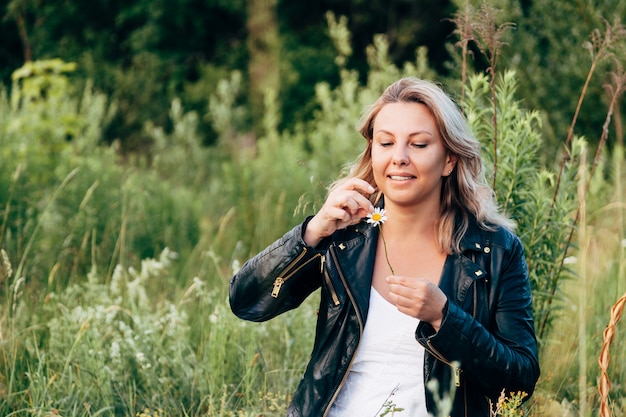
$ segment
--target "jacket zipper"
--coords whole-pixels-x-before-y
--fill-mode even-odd
[[[428,339],[427,343],[430,353],[436,358],[440,361],[447,365],[453,370],[454,374],[454,382],[456,387],[461,387],[461,377],[462,369],[445,359],[432,345],[431,341]]]
[[[335,306],[339,305],[340,301],[337,295],[334,287],[330,278],[330,277],[327,272],[324,268],[325,259],[325,255],[321,255],[321,271],[323,274],[330,291],[331,297]]]
[[[477,319],[477,301],[478,285],[476,281],[473,281],[474,288],[473,295],[473,317]],[[472,262],[476,263],[476,258],[475,253],[472,253]]]
[[[324,412],[323,417],[327,416],[333,403],[338,395],[346,380],[353,363],[356,357],[356,350],[339,384],[335,390],[328,403]],[[331,246],[329,250],[333,261],[337,269],[337,271],[346,291],[347,294],[351,301],[354,306],[356,313],[356,303],[344,277],[343,273],[342,273],[334,251],[334,246]],[[356,315],[358,320],[359,326],[359,342],[362,337],[364,326],[361,316],[357,313]],[[358,351],[358,345],[357,348]]]
[[[473,317],[477,319],[478,303],[478,282],[474,280],[473,286],[474,284],[473,299]],[[464,415],[465,417],[469,417],[468,413],[467,398],[467,384],[464,384],[463,389],[463,393]],[[461,372],[460,368],[456,368],[452,368],[455,369],[455,385],[458,387],[460,384],[460,372]],[[476,257],[474,253],[472,253],[472,261],[476,264]],[[457,369],[459,373],[458,378],[458,385],[457,382],[457,378],[456,373]]]
[[[273,298],[277,298],[281,289],[283,284],[300,270],[318,257],[323,255],[318,253],[308,260],[301,265],[291,271],[297,264],[307,253],[307,249],[308,248],[304,247],[302,252],[292,261],[274,281],[272,290],[271,295]]]

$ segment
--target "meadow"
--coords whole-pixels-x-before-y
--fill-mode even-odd
[[[154,145],[148,155],[122,155],[114,145],[101,144],[101,132],[117,105],[90,87],[72,85],[73,65],[56,60],[32,62],[16,71],[11,91],[0,92],[0,416],[159,416],[282,416],[313,346],[316,294],[298,309],[266,323],[248,323],[234,318],[227,303],[229,279],[241,264],[320,206],[328,186],[365,146],[355,127],[363,109],[391,82],[404,75],[433,78],[422,51],[400,69],[388,61],[384,39],[377,37],[369,50],[370,70],[365,82],[339,62],[342,83],[334,89],[322,82],[315,91],[319,108],[313,119],[288,131],[281,131],[271,94],[266,101],[265,134],[250,145],[249,138],[236,134],[243,115],[236,98],[242,94],[241,75],[235,72],[207,99],[211,117],[219,138],[215,146],[203,146],[198,132],[199,114],[185,110],[177,99],[171,103],[169,127],[145,125]],[[560,131],[566,158],[549,161],[542,152],[542,116],[516,99],[519,81],[513,72],[469,74],[465,82],[445,86],[463,108],[474,131],[483,143],[486,168],[501,207],[515,219],[526,250],[532,284],[542,375],[534,397],[519,409],[499,411],[497,415],[556,416],[599,416],[602,370],[598,362],[612,307],[626,291],[624,156],[621,143],[610,143],[608,128],[599,133],[599,145],[592,151],[584,138]],[[605,377],[611,381],[606,401],[611,416],[626,416],[626,325],[617,321]],[[626,77],[617,67],[606,112],[608,125],[623,90]],[[339,46],[347,39],[339,20],[330,28]]]

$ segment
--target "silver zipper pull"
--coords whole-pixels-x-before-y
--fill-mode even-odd
[[[324,269],[325,257],[325,255],[321,255],[320,272],[321,273],[323,273]]]
[[[277,277],[274,282],[273,285],[273,289],[271,295],[272,297],[277,298],[281,288],[284,282],[284,279],[281,277]]]

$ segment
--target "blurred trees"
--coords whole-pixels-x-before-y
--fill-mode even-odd
[[[586,2],[556,2],[549,0],[519,1],[519,10],[508,19],[517,23],[517,30],[511,32],[510,44],[503,52],[503,61],[516,70],[526,87],[520,93],[528,108],[542,109],[544,121],[544,140],[549,150],[554,150],[567,139],[560,132],[567,132],[588,74],[592,71],[592,61],[599,58],[583,100],[580,112],[583,116],[576,123],[576,134],[584,135],[591,144],[597,144],[602,133],[602,127],[610,99],[604,87],[610,80],[610,72],[617,71],[616,59],[626,66],[626,38],[619,20],[626,18],[626,2],[615,0],[597,0]],[[623,141],[620,112],[615,112],[610,145]],[[606,40],[605,46],[599,45]]]
[[[120,139],[127,149],[135,149],[145,144],[148,138],[142,128],[148,120],[162,126],[167,123],[170,103],[174,97],[183,96],[187,107],[205,111],[206,98],[219,79],[224,78],[233,68],[245,68],[247,61],[245,19],[245,1],[197,0],[135,0],[131,1],[109,0],[48,2],[40,0],[10,0],[3,13],[3,39],[11,33],[19,34],[16,22],[22,21],[30,43],[33,59],[59,58],[78,63],[78,77],[84,80],[93,79],[95,88],[104,92],[118,103],[119,112],[104,134],[108,141]],[[203,92],[192,91],[185,95],[186,86],[200,81],[207,84]],[[0,65],[4,82],[14,68],[6,68],[3,61]],[[21,50],[2,53],[14,62]],[[14,39],[9,43],[15,48]]]
[[[412,59],[419,45],[431,46],[433,60],[441,69],[447,53],[443,45],[452,25],[443,19],[450,14],[449,2],[415,2],[411,0],[377,1],[349,0],[321,0],[304,2],[297,0],[108,0],[80,1],[6,0],[0,10],[1,22],[0,78],[8,85],[11,72],[22,65],[24,61],[57,58],[79,64],[75,79],[92,79],[95,87],[117,102],[118,113],[105,132],[106,141],[121,140],[125,149],[142,149],[149,139],[143,128],[147,121],[167,127],[170,102],[178,96],[186,109],[198,111],[202,115],[207,113],[207,101],[220,80],[228,78],[231,71],[238,70],[246,74],[244,90],[249,93],[238,98],[250,111],[247,129],[258,129],[264,103],[259,97],[266,89],[267,82],[273,89],[280,80],[277,100],[282,106],[282,128],[292,126],[297,121],[309,118],[315,109],[313,100],[315,84],[323,80],[335,85],[339,82],[333,45],[328,35],[324,15],[329,10],[348,16],[355,49],[350,66],[360,70],[364,79],[367,66],[365,49],[376,32],[388,34],[390,55],[397,64]],[[206,144],[214,143],[216,135],[208,117],[199,120]]]
[[[179,97],[185,109],[197,111],[200,116],[198,125],[205,144],[214,144],[218,136],[209,114],[208,97],[215,92],[220,81],[228,79],[233,71],[243,73],[241,95],[232,99],[246,111],[236,134],[253,139],[263,134],[264,95],[268,88],[274,90],[280,129],[290,128],[310,117],[319,108],[313,99],[316,84],[323,81],[333,86],[339,83],[339,73],[324,14],[328,11],[347,17],[353,51],[345,65],[358,72],[361,82],[365,82],[368,69],[366,47],[372,43],[375,34],[383,34],[387,40],[389,60],[397,65],[412,60],[418,47],[426,47],[430,66],[437,72],[438,78],[452,85],[458,84],[461,70],[451,46],[459,40],[451,18],[466,7],[478,9],[483,0],[416,1],[412,0],[197,0],[62,0],[51,2],[40,0],[0,0],[0,80],[8,86],[11,72],[28,60],[59,58],[67,62],[76,62],[78,70],[72,79],[78,83],[93,79],[94,87],[115,101],[119,110],[103,134],[107,143],[118,139],[126,150],[144,150],[151,140],[145,129],[147,121],[169,129],[168,110],[173,100]],[[501,10],[501,21],[515,23],[515,29],[506,33],[499,66],[516,70],[520,74],[521,86],[518,93],[530,108],[542,110],[547,144],[554,151],[564,139],[557,136],[570,122],[595,52],[587,47],[593,30],[605,31],[607,23],[626,15],[626,3],[616,0],[595,0],[583,3],[542,0],[490,0],[489,4]],[[594,109],[605,108],[607,99],[603,87],[613,66],[611,59],[601,61],[589,86],[576,132],[596,143],[605,115]],[[482,71],[488,66],[475,47],[473,70]],[[618,57],[626,56],[623,45],[611,51]],[[619,112],[614,118],[621,127]]]

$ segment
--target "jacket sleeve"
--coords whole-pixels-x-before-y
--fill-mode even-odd
[[[231,309],[236,316],[243,319],[253,321],[266,321],[284,312],[297,307],[314,291],[321,286],[321,252],[307,246],[302,237],[308,219],[304,223],[295,227],[254,257],[246,262],[242,267],[232,278],[230,284],[229,298]]]
[[[491,323],[488,329],[470,314],[449,300],[444,310],[444,317],[437,333],[428,323],[421,323],[417,331],[417,338],[426,348],[449,363],[456,362],[460,365],[462,378],[468,383],[478,385],[481,391],[493,399],[497,399],[504,388],[506,394],[519,391],[532,395],[540,373],[539,369],[537,348],[532,311],[532,298],[527,267],[521,242],[516,238],[510,251],[505,252],[500,275],[497,279],[498,284],[494,294],[495,300],[491,304]]]

